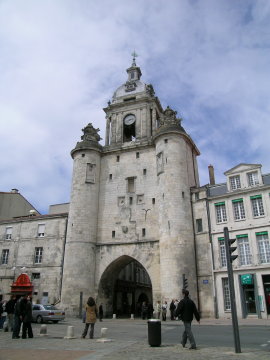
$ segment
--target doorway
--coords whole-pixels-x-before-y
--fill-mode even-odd
[[[137,261],[131,257],[127,256],[122,256],[110,264],[103,274],[100,281],[98,295],[98,303],[102,303],[104,308],[104,317],[112,317],[113,313],[118,317],[126,318],[131,316],[131,313],[138,317],[141,315],[141,305],[143,301],[152,302],[152,284],[148,273],[144,267]]]

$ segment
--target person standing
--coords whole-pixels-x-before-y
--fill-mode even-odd
[[[159,319],[160,319],[161,311],[161,302],[159,301],[157,301],[156,308],[156,318]]]
[[[28,334],[28,338],[33,338],[33,333],[31,324],[32,318],[32,304],[30,296],[26,295],[25,295],[21,301],[20,304],[21,320],[23,324],[22,327],[22,339],[26,339],[26,338]]]
[[[175,310],[176,307],[174,303],[174,299],[171,300],[173,301],[171,301],[169,309],[170,311],[171,320],[175,320],[174,314]]]
[[[185,346],[188,338],[190,343],[190,348],[188,349],[197,349],[195,341],[191,328],[191,323],[194,315],[196,319],[199,323],[200,321],[200,316],[197,309],[195,304],[189,297],[189,291],[187,290],[182,290],[184,297],[179,303],[176,310],[175,315],[177,316],[183,321],[184,325],[184,331],[182,335],[182,339],[181,343],[184,348]]]
[[[154,309],[152,303],[149,303],[148,305],[147,314],[147,318],[149,319],[153,318],[153,313]]]
[[[6,308],[8,320],[8,329],[10,329],[10,331],[13,331],[14,315],[14,310],[16,302],[16,298],[13,294],[10,299],[6,304]]]
[[[83,332],[81,338],[85,338],[87,334],[89,326],[90,326],[90,330],[89,337],[91,339],[93,339],[94,335],[94,326],[96,322],[97,316],[97,307],[94,299],[92,298],[94,297],[89,297],[86,306],[86,314],[85,327]]]
[[[142,304],[141,315],[143,320],[147,318],[148,312],[148,305],[146,301],[145,300]]]
[[[166,300],[162,306],[162,320],[165,321],[166,321],[167,311],[167,305],[168,307],[167,302]]]
[[[21,337],[19,336],[20,332],[21,325],[20,308],[20,304],[21,298],[19,297],[16,301],[14,309],[14,316],[13,321],[14,319],[13,328],[13,332],[12,337],[13,339],[17,339]]]
[[[99,306],[99,310],[98,315],[99,313],[99,318],[100,322],[103,321],[103,307],[102,302]]]

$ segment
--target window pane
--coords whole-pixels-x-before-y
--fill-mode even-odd
[[[41,263],[42,261],[42,257],[43,249],[42,247],[39,247],[35,248],[35,263]]]
[[[255,199],[251,199],[253,214],[254,217],[263,216],[264,214],[264,210],[263,205],[262,198],[257,198]]]
[[[216,215],[217,223],[219,223],[226,222],[227,220],[226,210],[225,205],[217,205],[215,206],[216,210]]]
[[[222,281],[223,290],[224,302],[224,310],[226,311],[230,311],[231,309],[230,293],[229,290],[228,278],[223,278]]]
[[[38,236],[40,237],[44,237],[45,233],[45,224],[39,224],[38,227]]]
[[[237,220],[245,219],[245,211],[243,201],[238,201],[240,202],[234,202],[233,205],[234,215],[234,219]]]
[[[256,235],[258,247],[260,263],[270,263],[270,244],[269,239],[267,234],[263,234],[265,235]]]
[[[1,264],[8,264],[9,250],[10,249],[5,249],[1,251],[3,252],[2,253]]]
[[[219,240],[220,253],[221,267],[226,267],[227,265],[226,254],[225,245],[225,241],[223,240]]]
[[[230,184],[231,190],[235,190],[239,188],[241,188],[240,177],[239,175],[235,176],[230,177]]]
[[[250,248],[249,244],[248,237],[244,237],[242,238],[238,238],[238,243],[239,259],[240,265],[249,265],[252,263],[251,260],[252,256],[251,255]]]
[[[5,238],[7,239],[11,239],[12,237],[12,227],[7,227],[6,230],[6,234]]]
[[[257,170],[256,172],[252,172],[247,174],[248,178],[248,182],[249,186],[253,186],[259,184],[258,177],[258,175]]]

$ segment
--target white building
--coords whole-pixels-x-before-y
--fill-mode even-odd
[[[229,316],[231,307],[229,294],[224,237],[223,231],[224,227],[228,227],[231,239],[237,239],[234,245],[238,248],[235,253],[239,256],[233,263],[237,311],[239,317],[256,316],[266,318],[270,313],[270,244],[269,240],[270,224],[270,174],[262,175],[260,164],[240,164],[225,172],[226,178],[226,183],[210,185],[194,190],[193,203],[196,225],[197,244],[201,242],[200,238],[210,238],[213,278],[213,291],[215,303],[215,314],[219,317]]]

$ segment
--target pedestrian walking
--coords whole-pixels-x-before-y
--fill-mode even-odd
[[[85,327],[83,332],[81,338],[85,338],[87,334],[90,325],[90,329],[89,338],[92,339],[93,339],[94,335],[94,327],[96,322],[97,316],[97,307],[94,299],[92,298],[94,297],[89,297],[87,302],[85,310],[86,310],[86,314]]]
[[[162,320],[165,321],[166,321],[167,311],[167,306],[168,308],[167,301],[165,301],[162,306]]]
[[[161,302],[159,301],[157,301],[156,308],[156,318],[159,319],[160,319],[161,311]]]
[[[182,335],[182,339],[181,343],[184,348],[186,344],[188,338],[190,343],[190,348],[188,349],[197,349],[195,341],[191,328],[191,323],[194,315],[196,319],[199,323],[200,321],[200,316],[197,309],[195,304],[189,297],[189,291],[187,290],[183,290],[182,292],[184,296],[184,297],[179,303],[175,312],[176,317],[177,316],[183,321],[184,325],[184,331]]]
[[[22,324],[22,339],[26,339],[28,335],[28,338],[33,338],[33,333],[31,324],[32,318],[32,304],[30,296],[26,295],[25,295],[21,301],[20,304],[20,313]]]
[[[103,320],[103,307],[102,302],[99,306],[99,310],[98,315],[99,313],[99,319],[101,323]]]
[[[174,303],[174,299],[173,298],[170,304],[170,308],[169,306],[171,320],[175,320],[175,316],[174,313],[176,308]]]
[[[14,310],[16,302],[16,296],[12,295],[10,299],[6,304],[6,309],[8,321],[8,330],[13,331],[14,315]]]

